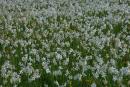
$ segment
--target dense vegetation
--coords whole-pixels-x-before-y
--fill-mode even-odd
[[[129,0],[0,0],[0,87],[129,87],[130,85],[130,19],[130,11]]]

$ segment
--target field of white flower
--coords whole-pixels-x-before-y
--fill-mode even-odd
[[[0,87],[130,87],[130,0],[0,0]]]

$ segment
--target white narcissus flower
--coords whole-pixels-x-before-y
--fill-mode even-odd
[[[57,53],[56,54],[56,59],[58,60],[62,60],[62,58],[63,58],[61,54]]]
[[[33,73],[34,69],[35,68],[33,68],[31,63],[28,63],[26,67],[25,65],[21,67],[21,69],[20,73],[26,73],[27,75],[31,75]]]
[[[6,78],[6,79],[11,75],[12,71],[12,69],[13,71],[15,67],[11,64],[10,65],[10,61],[4,61],[6,62],[2,65],[1,70],[1,77]]]
[[[66,60],[64,60],[63,64],[66,65],[68,65],[69,61],[69,58],[66,58]]]
[[[20,83],[21,82],[21,78],[19,74],[17,72],[13,72],[11,76],[10,82],[14,84],[16,83]]]
[[[116,68],[112,66],[113,67],[109,67],[109,73],[114,74],[118,74],[120,72],[116,69],[118,68]]]
[[[115,38],[115,47],[118,48],[122,48],[121,42],[119,38]]]
[[[51,73],[50,69],[48,67],[46,70],[47,75],[49,73]]]
[[[93,83],[92,82],[91,87],[97,87],[96,84],[97,83]]]
[[[61,70],[55,70],[57,71],[53,71],[53,75],[55,76],[59,76],[63,74],[62,73]]]
[[[81,81],[82,75],[83,74],[76,74],[73,78],[74,80],[78,80]]]
[[[123,67],[120,69],[121,75],[125,75],[124,76],[129,74],[129,68],[127,67]]]
[[[29,77],[29,81],[33,81],[39,78],[40,78],[40,76],[39,69],[37,69],[33,71],[33,75],[32,75],[30,79]]]
[[[22,59],[23,62],[27,62],[28,58],[28,54],[27,54],[23,56]]]

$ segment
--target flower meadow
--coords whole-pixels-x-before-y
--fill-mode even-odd
[[[130,87],[130,0],[0,0],[0,87]]]

